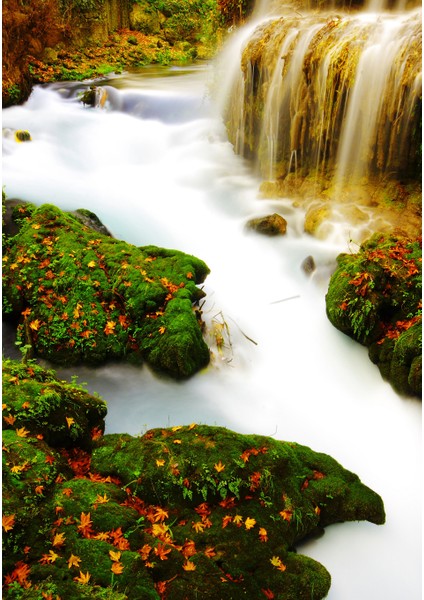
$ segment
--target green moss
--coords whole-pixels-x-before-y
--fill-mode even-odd
[[[176,377],[187,377],[207,364],[210,356],[192,306],[204,295],[196,284],[203,282],[209,271],[204,261],[176,250],[167,250],[152,246],[139,248],[112,238],[83,224],[78,217],[63,212],[50,204],[37,208],[25,206],[22,211],[17,234],[6,239],[4,263],[3,312],[18,323],[17,342],[24,346],[30,346],[36,354],[55,363],[68,365],[80,363],[98,364],[107,360],[127,359],[140,362],[144,357],[155,367]]]
[[[369,348],[370,359],[378,365],[383,376],[388,378],[398,393],[421,396],[421,384],[419,380],[419,374],[421,367],[421,306],[422,268],[421,245],[420,240],[414,240],[400,236],[375,234],[372,238],[363,244],[356,255],[341,254],[338,258],[339,266],[331,278],[326,299],[327,315],[332,324],[340,330]]]
[[[5,585],[5,598],[42,599],[46,593],[61,598],[159,599],[165,596],[178,600],[201,598],[258,598],[268,589],[277,597],[294,600],[326,597],[331,581],[328,571],[316,561],[296,553],[295,546],[309,535],[320,533],[326,525],[340,521],[365,519],[378,524],[385,523],[383,500],[331,457],[300,445],[255,435],[242,435],[224,428],[195,424],[147,431],[140,439],[125,434],[103,435],[98,430],[90,445],[82,448],[80,442],[88,437],[91,428],[85,423],[82,437],[70,441],[71,447],[54,449],[46,443],[50,426],[46,422],[45,435],[21,428],[3,431],[3,538]],[[18,423],[13,421],[11,384],[31,394],[30,380],[43,385],[53,380],[53,374],[30,363],[12,372],[18,374],[17,381],[4,383],[6,394],[3,420],[10,428]],[[32,397],[22,394],[18,404],[32,401]],[[63,388],[64,407],[68,401],[67,383]]]
[[[27,428],[33,435],[41,434],[46,442],[51,446],[67,447],[77,444],[84,446],[90,445],[91,433],[94,430],[104,431],[104,419],[107,410],[104,402],[96,397],[87,393],[81,386],[58,379],[52,371],[48,371],[37,365],[34,361],[24,364],[11,360],[3,360],[3,402],[6,407],[3,412],[6,419],[3,425],[5,429]]]

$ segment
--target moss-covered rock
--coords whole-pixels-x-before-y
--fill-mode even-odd
[[[370,359],[378,365],[383,376],[389,380],[396,391],[402,394],[421,396],[422,349],[421,308],[422,268],[421,240],[413,240],[402,236],[375,234],[372,238],[363,244],[357,254],[341,254],[338,258],[338,267],[331,279],[326,297],[327,315],[332,324],[340,330],[369,348]]]
[[[139,248],[113,238],[81,222],[81,215],[68,214],[51,205],[36,206],[25,204],[14,206],[8,220],[18,231],[12,236],[6,235],[3,263],[3,315],[18,322],[17,343],[30,347],[32,352],[57,364],[100,363],[109,360],[126,359],[140,362],[144,358],[155,368],[177,377],[187,377],[209,363],[209,351],[203,339],[198,310],[194,313],[193,306],[204,294],[195,284],[203,282],[210,269],[198,258],[176,251],[151,246]]]
[[[5,577],[4,599],[85,598],[120,600],[159,599],[192,600],[199,597],[213,600],[270,597],[293,600],[326,597],[330,586],[330,575],[324,567],[312,559],[295,553],[295,545],[309,535],[321,532],[323,527],[334,522],[365,519],[378,524],[385,523],[384,505],[380,497],[328,455],[318,453],[305,446],[256,435],[242,435],[224,428],[193,424],[149,431],[137,438],[126,434],[102,435],[98,429],[91,437],[91,444],[82,448],[76,438],[68,448],[53,448],[46,443],[50,432],[48,421],[42,434],[38,432],[38,418],[23,423],[11,420],[15,397],[12,386],[20,387],[23,400],[35,408],[40,399],[32,396],[31,377],[38,383],[41,378],[41,367],[20,365],[21,375],[17,381],[3,381],[4,421],[8,428],[3,433],[3,567]],[[68,385],[63,382],[64,406],[68,406]],[[52,377],[50,372],[44,375],[45,382]]]

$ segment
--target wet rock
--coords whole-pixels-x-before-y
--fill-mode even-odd
[[[301,264],[302,269],[306,274],[311,275],[315,270],[316,269],[316,265],[313,256],[309,256],[305,258]]]
[[[402,395],[421,397],[422,342],[421,319],[421,292],[422,280],[421,241],[398,235],[376,234],[362,245],[357,254],[340,254],[337,260],[339,266],[331,277],[326,298],[326,306],[328,318],[336,328],[368,347],[371,360],[378,366],[383,377],[389,380],[395,390]]]
[[[43,440],[34,422],[27,420],[23,432],[21,414],[39,410],[41,395],[32,396],[32,365],[10,364],[2,397],[9,426],[4,435],[3,495],[4,599],[15,598],[17,585],[43,597],[48,593],[64,598],[110,598],[114,600],[157,599],[164,594],[173,599],[261,598],[266,590],[271,594],[291,600],[314,597],[318,600],[327,596],[331,582],[331,576],[322,564],[297,552],[295,547],[304,539],[322,532],[324,527],[334,522],[366,520],[379,525],[385,522],[385,513],[382,498],[361,482],[357,475],[345,469],[333,458],[302,445],[257,435],[244,435],[222,428],[194,424],[147,431],[141,438],[125,434],[91,435],[91,444],[83,449],[76,438],[71,448],[52,448]],[[20,404],[13,405],[16,385],[9,381],[12,370],[19,379]],[[20,407],[22,398],[32,407]],[[37,370],[33,373],[37,379],[44,376]]]
[[[280,215],[276,213],[272,213],[274,214],[249,220],[246,225],[247,228],[257,231],[259,233],[271,236],[280,235],[285,235],[287,228],[287,221]]]
[[[104,234],[92,213],[79,211],[78,218],[51,205],[20,205],[15,210],[19,216],[17,234],[4,240],[3,315],[17,324],[17,342],[38,356],[46,358],[56,364],[98,364],[111,360],[125,359],[137,362],[147,360],[153,368],[176,377],[187,377],[208,364],[210,357],[194,305],[205,295],[196,285],[203,282],[209,272],[207,265],[196,257],[177,251],[150,246],[138,248]],[[90,227],[80,222],[81,216],[89,220]],[[96,231],[91,227],[95,221]]]

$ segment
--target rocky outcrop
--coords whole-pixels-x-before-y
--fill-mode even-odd
[[[7,360],[3,380],[3,446],[3,549],[4,599],[13,599],[21,590],[29,600],[50,594],[57,598],[109,598],[115,600],[164,599],[183,600],[233,598],[325,598],[331,585],[330,575],[323,565],[295,551],[296,545],[311,534],[322,533],[324,527],[336,522],[364,520],[383,525],[385,516],[382,498],[331,457],[296,443],[279,441],[263,436],[239,434],[224,428],[193,424],[148,431],[141,437],[119,434],[102,436],[104,408],[90,424],[83,425],[77,406],[102,405],[77,386],[56,380],[32,362],[25,365]],[[68,414],[68,399],[58,421],[51,422],[46,397],[53,385],[57,395],[73,396],[74,412]],[[81,427],[92,442],[81,447],[78,436],[65,448],[52,439],[58,425],[72,441],[72,432]]]
[[[377,364],[382,374],[400,394],[421,396],[422,356],[422,318],[421,311],[422,269],[421,240],[413,240],[400,236],[376,234],[363,244],[357,254],[341,254],[338,258],[338,267],[331,278],[326,299],[327,315],[332,324],[340,330],[369,348],[369,354],[372,361]]]
[[[188,377],[209,363],[209,350],[203,339],[199,312],[193,306],[205,294],[195,285],[203,282],[210,270],[203,261],[178,251],[151,246],[139,248],[112,238],[101,231],[97,217],[88,211],[79,211],[78,217],[64,212],[51,205],[14,205],[11,221],[18,230],[14,236],[6,236],[3,252],[3,315],[17,323],[17,342],[31,353],[59,364],[97,364],[110,360],[128,360],[140,362],[144,359],[154,368],[176,377]],[[91,228],[94,221],[97,230]]]

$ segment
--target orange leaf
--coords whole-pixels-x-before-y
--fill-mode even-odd
[[[293,514],[291,510],[289,509],[284,509],[284,510],[279,512],[280,516],[282,516],[282,518],[288,522],[290,522]]]
[[[216,553],[214,549],[214,547],[209,547],[205,549],[204,554],[209,558],[211,558],[216,555]]]
[[[269,589],[261,589],[265,596],[268,600],[274,600],[275,598],[275,596],[273,592]]]
[[[83,511],[81,514],[80,521],[80,525],[77,526],[77,529],[81,532],[84,537],[90,537],[90,536],[93,532],[91,525],[92,525],[91,517],[90,513],[85,514]]]
[[[233,523],[236,525],[240,527],[241,526],[243,522],[243,518],[242,515],[237,514],[234,516]]]
[[[186,559],[187,559],[191,556],[197,553],[197,551],[195,547],[195,542],[192,540],[187,540],[182,547],[181,552]]]
[[[9,416],[4,416],[3,418],[6,423],[12,426],[13,426],[17,418],[12,415],[7,415]]]
[[[38,331],[39,327],[40,327],[41,323],[38,318],[29,323],[29,326],[32,330],[37,331]]]
[[[112,321],[107,321],[106,325],[104,329],[104,333],[107,335],[111,335],[115,333],[115,330],[116,322]]]
[[[138,552],[141,556],[142,560],[146,561],[147,560],[151,550],[152,550],[152,547],[148,544],[144,544],[143,546]]]
[[[2,518],[2,526],[5,532],[12,530],[15,524],[15,516],[16,515],[13,514],[9,515],[3,515]]]
[[[259,529],[259,537],[261,542],[267,542],[268,540],[267,531],[265,528],[261,527]]]
[[[160,467],[164,466],[165,462],[165,460],[163,459],[156,459],[156,464],[159,468]]]
[[[61,557],[52,550],[51,551],[50,549],[49,554],[43,554],[41,559],[38,561],[42,564],[50,564],[55,562],[57,558]]]
[[[122,573],[124,569],[124,565],[122,563],[118,562],[114,562],[112,565],[111,570],[114,574],[118,575]]]
[[[248,530],[254,527],[256,523],[256,520],[253,518],[249,518],[248,516],[245,521],[245,528]]]
[[[228,527],[227,526],[228,524],[232,522],[232,516],[228,515],[227,515],[222,518],[222,528]]]
[[[75,422],[74,418],[70,417],[66,417],[66,420],[68,428],[70,428]]]
[[[162,560],[166,560],[168,559],[167,555],[171,552],[172,548],[167,548],[162,544],[158,544],[158,545],[154,550],[155,555],[159,557],[161,561]]]
[[[169,513],[165,510],[160,507],[157,507],[153,516],[154,518],[154,522],[162,521],[168,518],[169,517]]]
[[[109,502],[109,498],[107,497],[106,493],[102,496],[98,494],[96,497],[95,505],[96,504],[102,504],[107,503]]]
[[[31,405],[30,402],[26,401],[22,404],[22,409],[25,410],[29,408],[30,408]]]
[[[44,490],[44,486],[43,485],[39,485],[35,487],[35,493],[39,495],[42,495]]]

